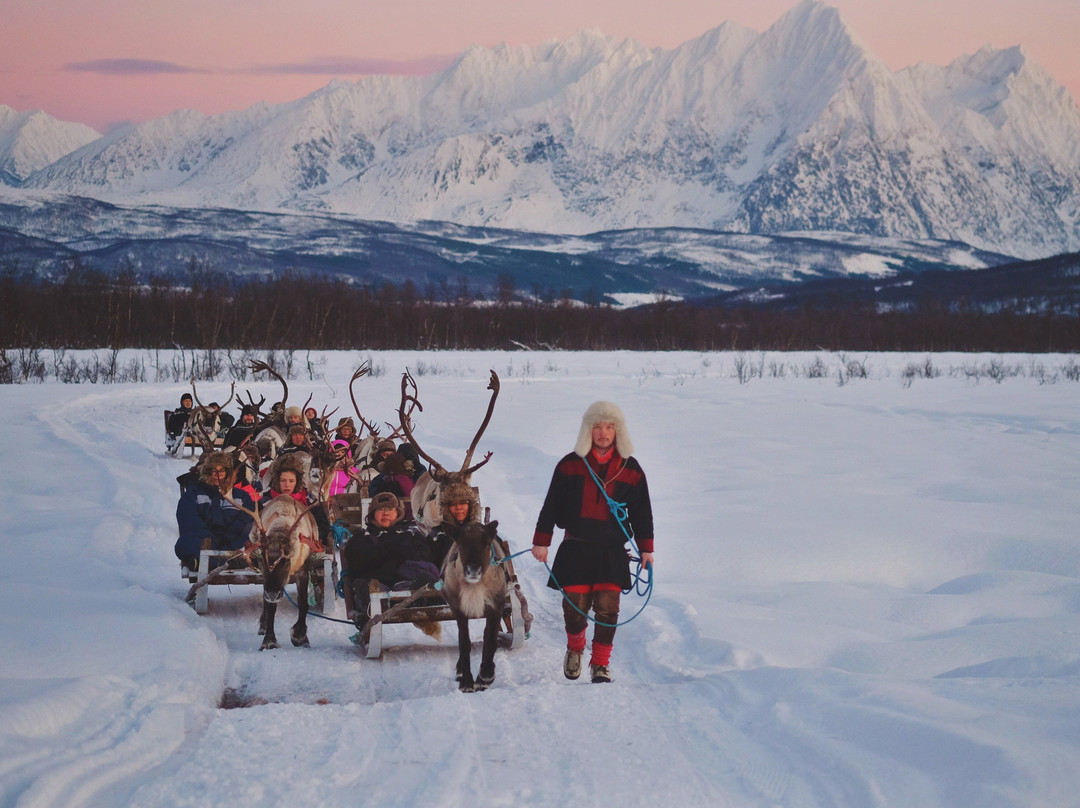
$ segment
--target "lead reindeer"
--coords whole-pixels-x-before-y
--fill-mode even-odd
[[[411,430],[411,413],[413,409],[424,411],[417,397],[417,386],[411,374],[406,369],[401,382],[401,401],[398,412],[401,431],[420,457],[431,466],[416,482],[411,495],[411,501],[414,518],[425,534],[441,522],[441,515],[437,503],[441,486],[458,482],[471,485],[471,475],[489,461],[493,453],[489,451],[479,463],[470,466],[474,452],[490,421],[500,389],[499,379],[495,371],[491,369],[488,387],[492,392],[485,416],[467,451],[460,470],[450,471],[421,449]]]
[[[506,554],[497,536],[497,521],[487,524],[472,521],[451,529],[454,541],[441,569],[442,593],[455,618],[458,629],[459,653],[456,672],[460,690],[467,692],[486,689],[495,679],[494,657],[500,625],[506,604],[508,584],[507,574],[499,562]],[[401,431],[420,457],[429,463],[431,469],[419,478],[412,494],[412,505],[417,521],[429,530],[441,521],[438,507],[427,508],[432,502],[437,503],[441,486],[457,483],[471,485],[471,475],[490,460],[492,453],[488,452],[480,462],[470,466],[476,448],[490,421],[500,388],[498,376],[492,369],[487,389],[492,391],[485,416],[468,449],[460,470],[449,471],[420,447],[411,431],[411,409],[424,410],[418,400],[416,382],[407,370],[403,375],[399,418]],[[474,681],[471,669],[471,643],[468,620],[482,617],[485,621],[480,669]]]
[[[309,605],[307,593],[309,573],[308,562],[314,553],[323,551],[318,536],[318,528],[310,506],[305,507],[290,497],[278,496],[264,507],[254,512],[243,509],[252,515],[255,521],[251,531],[251,543],[260,550],[263,570],[263,609],[260,619],[260,633],[264,635],[260,650],[279,648],[275,632],[276,608],[284,593],[285,586],[295,578],[297,586],[298,619],[289,632],[292,645],[299,647],[309,647],[306,622]]]
[[[454,531],[454,542],[445,560],[442,571],[442,593],[455,618],[458,630],[459,655],[456,668],[456,676],[461,692],[485,691],[495,680],[495,655],[500,627],[507,600],[507,577],[499,562],[506,556],[497,537],[497,520],[489,523],[469,522]],[[474,681],[471,668],[471,642],[468,620],[481,617],[485,620],[480,668]]]

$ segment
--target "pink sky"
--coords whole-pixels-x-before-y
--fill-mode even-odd
[[[102,132],[123,121],[139,122],[187,107],[211,114],[248,107],[259,101],[280,102],[304,96],[337,77],[354,81],[366,72],[429,73],[472,44],[537,44],[587,28],[665,48],[674,47],[728,20],[761,32],[795,4],[793,0],[437,0],[21,0],[4,0],[0,31],[0,102],[18,110],[41,109],[60,119],[86,122]],[[894,70],[922,61],[943,65],[986,44],[1005,48],[1019,43],[1076,98],[1080,98],[1080,0],[832,0],[861,41]]]

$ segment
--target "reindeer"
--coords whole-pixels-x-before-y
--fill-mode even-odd
[[[275,620],[277,605],[284,593],[285,586],[294,578],[297,585],[298,619],[289,632],[293,646],[308,647],[307,629],[309,560],[313,554],[323,550],[314,516],[310,513],[312,506],[305,507],[291,497],[278,496],[264,507],[252,511],[237,505],[255,519],[251,531],[251,546],[245,549],[245,555],[250,559],[252,551],[259,550],[264,581],[263,588],[263,609],[260,619],[260,633],[264,637],[260,650],[279,648],[275,632]]]
[[[417,397],[417,385],[407,369],[403,374],[401,386],[401,401],[398,409],[401,430],[409,443],[431,468],[418,479],[411,495],[411,500],[414,518],[425,534],[441,522],[441,515],[437,503],[441,485],[457,482],[470,483],[472,474],[487,463],[493,454],[489,451],[480,462],[472,466],[469,465],[481,437],[489,424],[500,388],[499,378],[493,369],[487,387],[492,393],[485,416],[467,451],[460,470],[450,471],[421,449],[413,434],[410,417],[413,408],[424,411]],[[405,407],[409,404],[413,405],[407,413]],[[427,507],[434,502],[434,507]]]
[[[443,585],[441,591],[455,618],[458,630],[459,655],[456,668],[456,676],[461,692],[483,691],[493,683],[495,676],[494,658],[500,626],[507,600],[507,577],[499,562],[507,556],[497,536],[497,520],[486,524],[472,522],[453,528],[454,542],[444,562],[441,575]],[[481,661],[475,681],[471,669],[471,639],[469,633],[469,618],[485,619]]]

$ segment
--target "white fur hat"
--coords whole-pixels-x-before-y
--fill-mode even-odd
[[[626,458],[631,456],[634,448],[628,432],[624,415],[621,409],[613,403],[606,401],[596,401],[585,412],[575,447],[574,452],[581,457],[586,457],[592,446],[592,427],[598,423],[614,423],[616,430],[616,436],[615,447],[621,457]]]

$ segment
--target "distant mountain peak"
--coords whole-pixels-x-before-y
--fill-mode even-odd
[[[376,76],[330,84],[303,99],[210,117],[182,111],[104,139],[37,170],[23,182],[31,187],[134,204],[335,212],[398,222],[428,220],[568,233],[639,227],[692,227],[761,233],[825,230],[901,238],[957,240],[988,250],[1031,258],[1080,248],[1080,110],[1065,90],[1021,48],[984,48],[945,67],[921,65],[894,73],[866,47],[836,8],[818,0],[802,0],[761,34],[727,22],[669,51],[588,29],[539,45],[472,46],[444,71],[426,77]]]

